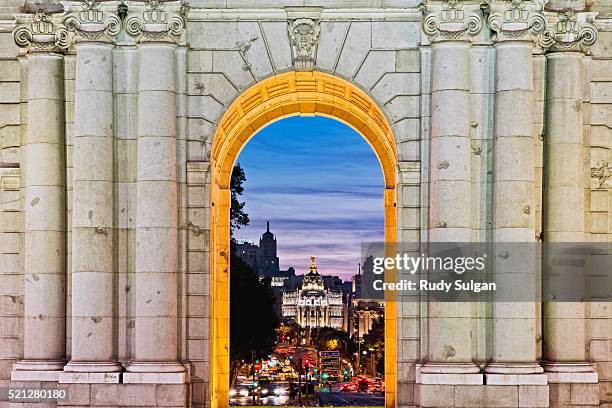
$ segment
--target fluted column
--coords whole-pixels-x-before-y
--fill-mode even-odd
[[[583,99],[583,52],[597,40],[597,31],[592,22],[596,13],[576,13],[570,11],[560,13],[554,26],[554,40],[547,57],[546,119],[544,185],[544,238],[547,243],[562,242],[580,243],[585,241],[585,172],[588,165],[584,157],[582,97]],[[587,360],[586,304],[582,302],[545,302],[543,328],[545,369],[548,373],[549,381],[554,383],[575,382],[597,383],[597,375]],[[547,262],[545,273],[550,275],[557,272],[553,262]]]
[[[431,126],[429,168],[430,175],[429,206],[429,241],[432,248],[439,242],[469,242],[471,238],[471,189],[470,160],[471,154],[469,113],[470,99],[469,52],[472,37],[480,31],[482,24],[480,16],[473,5],[464,5],[462,1],[443,3],[439,6],[430,5],[422,26],[432,43],[431,114]],[[475,337],[473,315],[473,304],[469,303],[429,301],[428,306],[428,333],[427,362],[421,369],[416,381],[425,384],[482,383],[482,376],[478,374],[479,368],[473,362]]]
[[[152,379],[158,382],[181,383],[185,381],[184,366],[178,362],[178,271],[179,265],[178,242],[178,205],[176,119],[177,109],[176,44],[172,35],[175,27],[171,26],[172,19],[160,4],[151,3],[147,6],[155,12],[145,11],[144,16],[137,14],[126,17],[128,34],[140,36],[139,54],[138,141],[135,287],[135,336],[134,359],[124,377],[124,382],[148,382]],[[164,30],[160,32],[160,23]]]
[[[18,46],[27,49],[28,79],[27,114],[28,120],[25,150],[25,200],[24,204],[25,230],[25,271],[24,358],[15,364],[11,376],[13,380],[56,381],[65,363],[65,293],[66,255],[65,184],[64,92],[62,48],[66,46],[66,30],[53,22],[52,15],[39,13],[33,16],[31,25],[17,27],[14,33],[14,38]]]
[[[118,17],[101,12],[97,2],[84,3],[82,12],[66,17],[65,24],[77,36],[73,169],[72,275],[72,337],[71,360],[65,368],[66,374],[60,376],[60,382],[119,382],[121,367],[116,361],[116,350],[113,331],[114,321],[114,255],[113,236],[114,217],[113,170],[113,46],[111,39],[118,32],[120,25]]]
[[[535,213],[534,209],[535,183],[533,115],[534,81],[532,51],[535,39],[546,31],[546,22],[539,3],[527,1],[493,3],[493,13],[489,18],[489,24],[494,33],[496,59],[495,66],[493,205],[493,237],[495,254],[504,253],[509,256],[496,256],[493,263],[500,290],[495,293],[492,306],[493,322],[492,360],[487,367],[487,384],[547,384],[545,375],[531,375],[543,372],[537,360],[539,344],[536,338],[540,321],[537,315],[536,300],[537,287],[535,247]],[[520,286],[520,299],[512,298],[518,291]]]

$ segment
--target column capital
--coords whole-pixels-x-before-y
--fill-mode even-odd
[[[62,25],[55,22],[52,14],[40,11],[32,14],[31,23],[17,26],[13,32],[13,37],[16,44],[21,48],[25,48],[28,53],[39,52],[61,52],[70,46],[70,38],[68,30]]]
[[[64,18],[64,24],[67,29],[75,34],[77,42],[93,41],[94,42],[111,42],[119,32],[121,28],[121,19],[115,14],[106,12],[101,9],[101,0],[83,0],[81,3],[81,11],[72,13]]]
[[[482,28],[482,17],[479,11],[479,5],[475,4],[466,5],[462,0],[445,0],[440,4],[421,5],[421,10],[424,14],[423,25],[423,30],[432,43],[444,41],[471,41],[475,35],[479,33]]]
[[[158,0],[146,0],[144,3],[144,9],[140,11],[128,14],[125,20],[125,29],[128,35],[136,38],[141,42],[178,42],[183,34],[185,23],[185,18],[189,8],[182,2]],[[168,3],[177,3],[177,7],[166,7]]]
[[[549,21],[551,26],[547,33],[549,45],[549,51],[556,52],[579,52],[588,53],[591,46],[594,45],[598,37],[598,31],[596,27],[593,23],[598,12],[576,12],[572,10],[568,10],[557,13]]]
[[[494,42],[513,41],[519,41],[534,42],[544,48],[550,47],[550,35],[547,35],[548,23],[544,13],[544,5],[545,1],[539,0],[508,0],[504,2],[496,2],[491,5],[491,13],[488,18],[488,24],[492,32],[492,38]]]

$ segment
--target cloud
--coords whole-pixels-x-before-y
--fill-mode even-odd
[[[298,272],[305,272],[309,265],[309,256],[317,256],[321,273],[338,275],[347,278],[356,273],[360,255],[362,242],[380,241],[384,239],[384,184],[379,162],[371,148],[363,138],[349,127],[331,119],[316,117],[301,118],[295,117],[276,122],[261,130],[246,146],[238,160],[246,172],[245,192],[241,199],[246,202],[246,209],[251,219],[251,224],[235,233],[237,238],[258,242],[260,236],[265,230],[265,221],[271,221],[271,231],[276,234],[281,267],[294,266]]]

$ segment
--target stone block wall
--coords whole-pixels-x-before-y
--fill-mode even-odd
[[[605,43],[593,56],[589,64],[589,102],[590,124],[588,135],[588,152],[591,169],[588,194],[590,198],[587,218],[589,222],[591,241],[596,242],[610,242],[612,237],[612,99],[612,49],[605,46],[612,38],[612,31],[606,31],[601,33]],[[599,380],[599,398],[601,406],[612,406],[612,304],[595,302],[590,304],[590,316],[588,349],[591,360],[596,363]],[[560,400],[573,399],[581,390],[565,387],[558,390]]]
[[[352,0],[348,11],[346,1],[268,0],[258,2],[256,11],[251,0],[192,0],[186,31],[186,45],[176,50],[178,86],[177,107],[180,230],[179,357],[188,369],[190,385],[134,384],[70,384],[72,397],[66,406],[183,406],[188,399],[196,407],[205,407],[209,402],[210,270],[210,243],[209,162],[213,136],[221,117],[235,99],[252,85],[275,74],[291,71],[294,63],[287,31],[287,19],[293,11],[283,6],[311,6],[306,14],[320,21],[320,38],[313,64],[315,69],[342,77],[366,91],[382,108],[396,135],[398,161],[398,240],[415,242],[425,238],[429,221],[429,156],[432,50],[421,34],[421,14],[411,0]],[[588,310],[588,354],[597,367],[600,384],[552,383],[545,387],[529,385],[456,385],[416,384],[416,364],[426,353],[426,306],[402,298],[398,306],[398,406],[413,407],[513,407],[612,406],[612,312],[609,303],[590,303]],[[27,123],[26,84],[11,33],[17,20],[11,15],[22,2],[2,0],[0,10],[0,386],[8,385],[13,363],[23,356],[23,206],[22,141]],[[122,37],[113,52],[115,192],[116,281],[115,285],[117,354],[121,362],[129,362],[134,354],[134,294],[139,56],[136,44]],[[580,108],[585,112],[585,155],[591,162],[585,177],[586,221],[591,241],[608,243],[612,238],[612,21],[608,18],[598,19],[599,39],[585,63],[584,94]],[[494,50],[480,37],[470,49],[470,170],[474,203],[470,226],[474,240],[486,240],[491,231],[491,187],[494,80]],[[65,125],[66,131],[67,306],[66,355],[70,358],[72,171],[76,55],[72,49],[64,54]],[[536,236],[542,231],[542,200],[546,57],[534,54],[534,98],[533,102]],[[479,313],[477,355],[488,359],[486,309]],[[605,17],[612,4],[607,0],[595,5]]]
[[[186,327],[187,349],[184,357],[189,363],[191,378],[191,399],[194,407],[205,407],[208,401],[209,370],[210,358],[209,354],[210,322],[210,278],[209,255],[210,215],[210,203],[208,186],[210,182],[208,162],[187,162],[187,266],[187,281],[186,296],[187,300],[186,321]]]
[[[22,324],[23,308],[23,292],[22,257],[23,233],[22,199],[20,168],[21,159],[20,142],[22,135],[22,129],[20,72],[16,49],[12,45],[11,32],[14,25],[10,16],[2,16],[0,20],[0,79],[0,387],[8,385],[13,363],[19,359],[22,354],[23,328]]]

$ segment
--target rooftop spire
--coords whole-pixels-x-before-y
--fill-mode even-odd
[[[270,227],[269,229],[270,224],[268,220],[267,222],[267,231],[265,232],[270,232]]]

